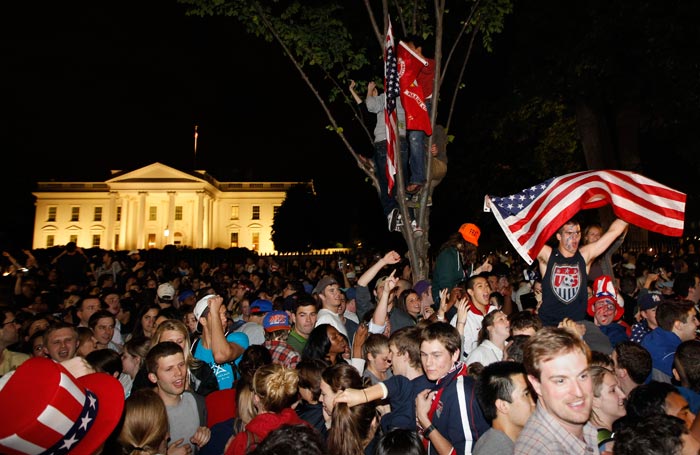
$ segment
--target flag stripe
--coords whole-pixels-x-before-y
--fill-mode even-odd
[[[384,59],[385,69],[384,79],[385,91],[385,123],[387,143],[387,155],[386,172],[388,192],[391,196],[395,182],[396,166],[397,136],[397,99],[400,95],[398,70],[394,46],[394,40],[391,22],[389,17],[385,46]]]
[[[671,236],[683,236],[686,195],[634,172],[609,170],[605,171],[583,171],[554,178],[507,197],[485,196],[485,210],[491,210],[510,241],[522,257],[530,264],[548,240],[561,225],[581,210],[596,208],[610,204],[616,216],[632,224],[651,231]]]

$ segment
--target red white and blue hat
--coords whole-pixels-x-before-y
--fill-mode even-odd
[[[0,422],[0,453],[12,455],[40,455],[57,454],[86,455],[95,453],[106,440],[120,421],[124,405],[124,391],[119,381],[110,375],[103,373],[88,374],[77,379],[60,364],[46,358],[31,358],[20,365],[15,371],[0,378],[0,408],[4,410]]]
[[[607,300],[615,306],[616,312],[612,320],[617,320],[623,316],[624,312],[624,299],[616,290],[612,279],[606,275],[602,275],[593,282],[593,296],[589,298],[587,312],[590,316],[594,316],[595,313],[594,308],[595,304],[599,301]]]

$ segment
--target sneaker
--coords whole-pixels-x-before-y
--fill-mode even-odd
[[[388,228],[390,232],[400,232],[403,225],[402,217],[399,212],[398,208],[394,208],[387,216],[388,224]]]

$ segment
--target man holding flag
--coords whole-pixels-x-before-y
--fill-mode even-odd
[[[629,222],[641,228],[671,236],[682,236],[683,230],[686,195],[634,172],[614,170],[583,171],[552,178],[514,194],[502,197],[486,195],[484,210],[491,211],[511,243],[528,264],[537,259],[543,279],[543,303],[539,314],[545,325],[556,325],[566,317],[575,321],[584,319],[586,311],[587,272],[593,260],[605,251],[627,228]],[[581,210],[597,208],[609,204],[619,219],[613,222],[608,231],[596,242],[578,248],[581,235],[579,222],[570,219]],[[558,241],[556,249],[545,244],[554,232]]]
[[[619,219],[614,221],[606,233],[602,235],[598,241],[579,247],[581,236],[581,228],[578,221],[571,219],[558,229],[556,236],[558,243],[556,250],[546,244],[537,256],[542,282],[542,304],[538,313],[544,325],[554,326],[566,318],[579,322],[585,318],[588,298],[587,291],[587,274],[595,258],[604,253],[615,240],[626,231],[628,223]]]

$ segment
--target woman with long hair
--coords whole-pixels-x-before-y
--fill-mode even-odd
[[[254,393],[253,400],[258,413],[245,427],[243,431],[234,436],[226,449],[225,455],[250,453],[270,432],[284,425],[308,424],[298,417],[296,413],[291,407],[297,398],[298,384],[298,378],[297,371],[278,364],[270,364],[258,368],[254,375],[252,384]]]
[[[139,336],[128,340],[125,344],[121,357],[123,373],[127,374],[132,380],[130,392],[143,388],[152,388],[153,384],[148,380],[145,365],[145,359],[151,346],[151,339],[143,336]]]
[[[169,427],[166,409],[162,399],[152,390],[143,389],[133,393],[125,400],[124,419],[118,438],[124,454],[133,455],[146,455],[167,454],[167,442]]]
[[[394,312],[400,312],[409,317],[407,318],[402,318],[403,324],[393,324],[392,330],[397,330],[403,327],[414,325],[422,318],[421,307],[421,298],[417,291],[413,289],[407,289],[400,292],[395,307],[392,311],[392,320],[396,319]]]
[[[377,411],[377,402],[364,403],[351,408],[345,403],[334,404],[335,396],[347,388],[362,389],[365,383],[355,368],[347,364],[338,364],[327,368],[322,372],[321,391],[320,399],[323,404],[324,412],[328,419],[330,427],[328,431],[327,442],[329,453],[345,455],[356,455],[362,453],[373,454],[373,447],[371,443],[375,436],[379,421]]]
[[[479,332],[478,337],[479,344],[469,355],[466,360],[467,366],[478,362],[484,367],[494,362],[503,360],[504,354],[506,347],[506,341],[510,336],[510,324],[507,315],[501,311],[497,310],[487,314],[482,321],[482,326]]]
[[[362,389],[364,381],[356,369],[348,364],[338,364],[326,368],[323,372],[320,387],[321,393],[319,398],[323,406],[326,420],[330,422],[336,395],[348,388],[358,389]]]
[[[432,290],[434,302],[440,302],[439,292],[443,289],[452,290],[456,284],[471,276],[490,271],[492,267],[487,261],[477,267],[477,249],[480,230],[477,226],[471,223],[465,223],[460,226],[458,232],[452,234],[440,248],[433,269]]]
[[[329,324],[320,324],[313,329],[309,335],[306,345],[302,354],[302,360],[314,358],[328,362],[331,366],[337,363],[348,363],[344,360],[343,355],[346,351],[348,344],[346,339],[336,328]]]
[[[130,335],[130,337],[143,336],[150,338],[155,330],[155,322],[159,312],[160,312],[160,306],[154,302],[143,306],[138,313],[133,330]]]

